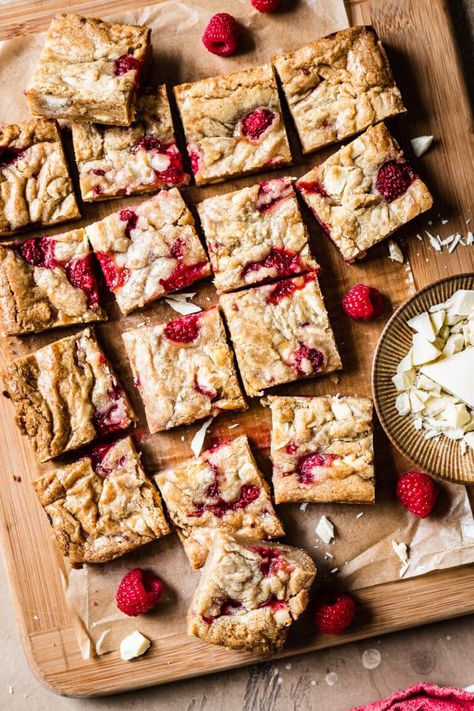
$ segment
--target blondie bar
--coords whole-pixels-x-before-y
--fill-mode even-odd
[[[286,164],[292,161],[279,101],[276,81],[270,64],[259,67],[173,87],[186,135],[187,145],[195,180],[198,185],[216,182],[236,176]]]
[[[90,442],[100,436],[128,428],[134,419],[134,414],[124,392],[97,341],[93,330],[88,328],[79,333],[55,342],[10,363],[2,373],[6,393],[11,399],[16,412],[16,421],[21,433],[27,435],[41,462]]]
[[[72,133],[75,156],[78,168],[81,193],[84,201],[91,201],[155,191],[160,188],[185,185],[189,182],[189,176],[183,170],[181,153],[176,145],[169,103],[165,85],[160,85],[153,91],[149,91],[139,96],[136,120],[129,128],[105,126],[98,124],[73,122]]]
[[[384,239],[410,220],[432,207],[432,198],[428,189],[404,158],[404,154],[383,123],[373,127],[339,150],[323,163],[312,170],[297,181],[297,187],[323,229],[332,240],[346,261],[351,262],[365,256],[367,250]]]
[[[308,602],[308,592],[316,574],[316,568],[312,560],[304,551],[286,545],[236,537],[218,531],[191,603],[187,617],[187,634],[195,636],[206,642],[244,651],[265,655],[275,652],[283,646],[291,625],[304,611]]]
[[[305,153],[334,142],[342,140],[384,119],[405,111],[400,92],[396,85],[383,47],[372,27],[360,26],[345,29],[274,58],[274,65],[278,74]]]
[[[273,482],[276,502],[322,502],[363,503],[370,504],[374,502],[374,456],[373,447],[372,400],[365,398],[324,396],[320,397],[268,397],[272,415],[271,454],[273,465]]]
[[[100,306],[98,285],[92,256],[84,228],[49,237],[42,237],[0,245],[0,318],[3,335],[14,335],[37,332],[61,326],[107,319],[107,314]]]
[[[50,25],[31,84],[26,92],[30,113],[55,118],[68,119],[124,126],[128,126],[135,119],[136,97],[138,85],[146,69],[150,53],[150,40],[151,30],[147,27],[105,22],[100,19],[91,17],[87,18],[70,13],[63,13],[55,16]]]
[[[261,395],[263,389],[311,376],[325,374],[341,368],[341,363],[315,272],[311,272],[305,275],[282,281],[276,284],[258,287],[235,293],[223,295],[220,299],[230,331],[240,372],[247,395],[252,396]]]
[[[302,220],[291,178],[279,178],[227,194],[209,198],[198,204],[198,211],[205,236],[215,277],[214,281],[217,291],[221,293],[278,277],[286,277],[319,268],[309,250],[307,230]]]
[[[166,294],[181,289],[211,274],[208,259],[195,230],[193,217],[177,189],[162,192],[134,207],[124,209],[86,227],[86,232],[101,266],[107,286],[114,294],[121,310],[126,313],[153,301]]]
[[[193,422],[225,410],[240,410],[246,407],[236,376],[232,354],[227,344],[224,327],[217,307],[211,307],[205,311],[188,315],[158,326],[137,328],[122,334],[130,361],[136,385],[144,402],[149,429],[153,433]]]
[[[0,126],[0,237],[10,234],[18,230],[32,227],[50,225],[75,219],[80,217],[62,146],[60,134],[56,124],[53,120],[39,119],[16,124]]]
[[[131,438],[127,437],[109,444],[98,445],[86,456],[73,463],[52,471],[33,482],[39,500],[49,518],[61,551],[75,565],[86,563],[101,563],[112,560],[140,546],[162,537],[171,532],[165,518],[159,493],[146,476]]]
[[[220,444],[194,458],[183,461],[157,474],[155,478],[167,507],[169,515],[177,530],[192,566],[199,569],[204,564],[216,530],[221,530],[258,539],[263,538],[273,538],[284,535],[283,528],[276,515],[270,499],[269,488],[254,459],[246,436],[241,436],[231,441]]]

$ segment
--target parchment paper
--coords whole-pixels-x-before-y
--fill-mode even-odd
[[[394,495],[396,474],[408,465],[390,449],[383,433],[376,431],[377,502],[374,507],[309,504],[305,512],[297,504],[277,507],[287,533],[286,542],[306,548],[318,565],[317,584],[332,585],[354,590],[398,579],[401,563],[393,551],[392,541],[409,545],[409,565],[405,578],[474,561],[474,521],[465,487],[443,485],[436,512],[425,520],[417,520],[400,507]],[[151,7],[115,16],[115,20],[150,24],[155,53],[155,78],[174,84],[260,64],[279,51],[296,47],[305,42],[348,25],[342,0],[294,0],[289,10],[268,18],[252,9],[248,0],[201,0],[195,1],[166,0]],[[116,650],[121,639],[136,628],[154,641],[184,632],[186,610],[199,575],[190,566],[175,533],[115,562],[70,571],[65,561],[60,562],[66,593],[76,625],[83,657]],[[397,265],[382,257],[350,268],[340,264],[340,259],[318,234],[315,253],[323,267],[321,281],[345,367],[339,383],[339,376],[287,386],[285,394],[311,394],[336,393],[370,395],[370,357],[383,323],[364,325],[364,351],[357,351],[351,325],[338,322],[337,311],[332,306],[340,297],[339,289],[347,288],[347,274],[389,292],[394,307],[415,291],[409,265]],[[0,120],[7,123],[27,118],[26,102],[18,88],[27,86],[43,41],[40,35],[0,43],[0,86],[12,88],[0,103]],[[124,617],[115,606],[115,592],[124,573],[135,566],[151,569],[163,579],[166,591],[162,602],[154,612],[136,619]],[[268,457],[269,414],[254,405],[248,413],[222,415],[210,429],[206,447],[218,436],[232,437],[247,432],[265,476],[271,475]],[[242,23],[243,51],[233,58],[220,58],[206,52],[199,41],[210,14],[225,11],[232,13]],[[175,435],[149,436],[138,399],[134,401],[142,417],[136,439],[144,454],[145,467],[150,474],[176,454]],[[132,397],[133,393],[118,332],[150,318],[149,312],[128,318],[122,326],[115,312],[110,322],[97,328]],[[336,536],[333,543],[325,547],[314,531],[323,513],[336,525]],[[202,286],[196,300],[204,306],[215,300],[210,287]],[[189,443],[193,430],[187,427],[183,432],[182,458],[190,456]],[[231,188],[226,184],[201,190],[202,197]],[[160,320],[178,315],[155,305],[151,318],[161,308]],[[358,392],[354,390],[354,368],[362,369],[367,376],[357,381]],[[44,336],[31,340],[28,349],[44,345]],[[87,214],[91,220],[104,206],[92,206]],[[287,173],[302,174],[302,165],[296,164]],[[107,211],[120,209],[121,203],[110,202]],[[228,432],[227,426],[239,422],[240,428]],[[17,339],[11,350],[20,355]],[[308,225],[313,237],[314,225]]]

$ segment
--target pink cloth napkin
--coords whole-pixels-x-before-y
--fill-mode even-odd
[[[398,691],[386,700],[376,702],[360,707],[355,707],[350,711],[474,711],[474,694],[461,689],[451,688],[442,688],[432,684],[418,683],[402,691]]]

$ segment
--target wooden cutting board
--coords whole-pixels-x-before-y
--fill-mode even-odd
[[[3,399],[0,403],[0,463],[2,471],[2,489],[0,501],[0,530],[7,571],[13,592],[23,642],[32,667],[44,683],[59,693],[71,695],[94,695],[107,694],[244,665],[259,660],[250,654],[239,654],[205,645],[182,634],[162,640],[138,664],[125,668],[117,652],[83,662],[57,571],[56,553],[46,518],[38,505],[28,482],[38,467],[26,441],[20,437],[14,425],[10,406]],[[388,47],[398,82],[411,113],[396,124],[396,133],[406,147],[411,136],[435,134],[438,146],[423,158],[423,173],[436,198],[436,232],[444,236],[456,232],[467,233],[466,222],[473,204],[474,148],[471,113],[444,0],[348,0],[351,24],[373,24]],[[474,583],[474,566],[468,566],[361,590],[357,595],[362,611],[355,626],[342,638],[310,637],[289,644],[282,657],[473,612],[474,602],[470,591]],[[331,311],[332,297],[339,299],[346,286],[363,277],[370,283],[385,285],[394,306],[407,295],[406,271],[395,272],[382,254],[349,270],[316,230],[312,238],[318,242],[316,254],[323,267],[322,286]],[[66,9],[101,16],[147,3],[127,0],[67,2],[63,0],[19,0],[0,8],[0,39],[45,30],[53,13]],[[435,255],[429,245],[414,238],[421,225],[415,222],[398,234],[407,237],[406,248],[415,283],[418,288],[443,276],[474,270],[474,248],[460,247],[451,254]],[[337,314],[333,319],[337,337],[344,342],[343,354],[351,382],[362,395],[369,388],[371,352],[383,324],[373,324],[366,330],[367,340],[362,349],[353,327],[337,323]],[[243,416],[244,428],[257,446],[261,445],[253,413]],[[299,175],[316,161],[314,156],[297,162],[293,174]],[[163,457],[172,456],[177,441],[170,437]],[[10,358],[17,350],[14,342],[9,342],[2,355]],[[191,200],[207,196],[208,191],[189,190]],[[438,229],[439,214],[450,222]],[[229,191],[233,185],[224,184],[213,191]],[[48,339],[44,336],[30,343],[39,345]],[[340,337],[343,329],[350,331],[350,338]],[[310,393],[313,385],[305,384],[303,392]]]

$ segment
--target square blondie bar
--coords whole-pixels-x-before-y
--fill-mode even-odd
[[[232,353],[226,341],[224,326],[217,307],[212,307],[204,311],[179,318],[162,325],[138,328],[122,334],[130,361],[136,385],[143,400],[149,429],[152,433],[191,423],[224,410],[245,410],[246,405],[237,380]]]
[[[210,274],[210,265],[195,229],[193,216],[176,188],[168,191],[164,190],[140,204],[109,215],[102,220],[89,225],[85,229],[101,267],[107,286],[114,294],[121,310],[126,314],[171,292],[177,291]]]
[[[268,397],[272,415],[271,454],[273,465],[273,482],[276,502],[330,502],[366,504],[374,503],[375,489],[374,485],[373,414],[372,401],[368,398],[322,396],[324,397]]]
[[[341,363],[315,271],[305,275],[281,281],[277,283],[221,296],[220,300],[230,332],[245,390],[249,396],[261,395],[263,389],[315,375],[323,375],[342,368]]]
[[[291,178],[278,178],[230,193],[209,198],[198,204],[197,208],[207,243],[217,291],[222,293],[278,277],[286,277],[317,269],[318,265],[310,254],[307,230],[302,220]]]
[[[303,550],[282,544],[259,541],[218,532],[192,600],[187,616],[187,630],[189,635],[195,636],[206,642],[229,648],[264,655],[276,652],[283,646],[290,627],[305,609],[308,603],[308,593],[316,574],[316,568],[312,560]]]
[[[287,52],[274,58],[273,62],[279,77],[305,153],[349,137],[382,120],[405,111],[401,95],[395,83],[385,51],[373,28],[368,25],[345,29],[310,43],[294,51]]]
[[[136,100],[138,85],[146,69],[151,49],[150,40],[151,31],[149,27],[106,22],[97,18],[85,18],[73,13],[62,13],[55,16],[50,25],[31,84],[26,93],[30,114],[62,119],[95,122],[128,127],[135,118]]]
[[[57,327],[107,319],[107,313],[100,307],[99,288],[92,256],[84,228],[49,237],[42,237],[0,245],[0,313],[1,331],[3,335],[15,335],[38,332]]]
[[[11,234],[18,230],[41,226],[51,225],[79,218],[80,214],[76,201],[61,141],[60,134],[56,122],[44,119],[35,119],[16,124],[0,126],[0,237]]]
[[[154,90],[149,90],[138,98],[136,121],[128,128],[109,126],[98,124],[73,122],[72,133],[75,157],[78,168],[81,194],[84,201],[92,201],[138,194],[157,190],[161,188],[186,185],[190,178],[183,170],[182,157],[176,144],[170,108],[165,85],[160,85]]]
[[[197,569],[204,565],[215,531],[221,530],[258,539],[280,537],[285,534],[272,505],[268,486],[254,459],[246,436],[241,436],[231,441],[220,444],[194,458],[183,461],[158,473],[155,478],[164,500],[171,520],[177,528],[179,535],[192,566]]]
[[[88,329],[55,342],[10,363],[4,370],[2,374],[5,389],[16,411],[16,422],[22,434],[26,435],[40,460],[45,461],[90,442],[103,435],[127,429],[136,418],[125,393],[99,345],[92,329]]]
[[[400,147],[390,134],[385,125],[381,123],[369,129],[298,180],[296,186],[323,229],[335,244],[346,261],[350,262],[364,257],[368,249],[383,240],[409,221],[430,208],[433,201],[429,190],[407,162]]]
[[[60,549],[73,565],[107,562],[169,533],[170,529],[165,518],[159,493],[146,476],[131,438],[127,437],[109,444],[98,445],[86,456],[71,464],[57,468],[33,482],[39,500],[48,516]]]
[[[292,161],[281,109],[275,77],[271,65],[259,67],[176,86],[174,90],[186,137],[188,151],[196,184],[201,185],[287,164]]]

